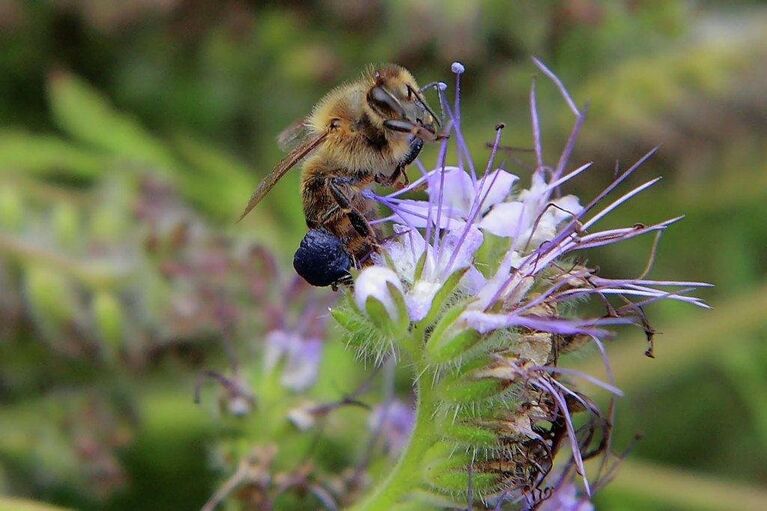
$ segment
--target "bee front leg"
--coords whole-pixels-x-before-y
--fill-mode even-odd
[[[410,183],[409,179],[405,171],[405,167],[413,162],[419,155],[424,145],[424,141],[417,137],[413,137],[410,141],[410,149],[401,162],[397,166],[394,171],[389,177],[381,174],[377,175],[375,179],[380,184],[387,186],[392,186],[396,189],[401,189],[407,187]]]
[[[410,141],[410,150],[398,167],[394,174],[402,175],[402,185],[395,187],[400,188],[407,187],[410,183],[409,179],[404,168],[414,162],[422,150],[424,143],[423,139],[414,136]]]
[[[423,139],[417,137],[413,137],[410,141],[410,150],[403,160],[400,165],[403,167],[411,164],[417,158],[421,151],[423,147],[424,143]]]

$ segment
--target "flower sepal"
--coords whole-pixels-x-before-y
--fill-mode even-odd
[[[447,377],[441,385],[439,392],[440,398],[447,403],[462,405],[464,404],[468,405],[501,395],[508,387],[504,382],[491,378],[476,378],[473,376],[460,376],[456,378]]]
[[[403,293],[402,285],[397,274],[388,268],[372,266],[364,269],[355,282],[354,303],[360,313],[367,317],[377,330],[385,336],[398,338],[407,333],[409,326],[409,316]]]
[[[444,364],[455,360],[472,348],[482,339],[482,334],[471,328],[460,328],[458,320],[469,304],[467,300],[451,307],[445,312],[435,326],[426,344],[426,354],[430,362],[436,364]]]
[[[430,448],[426,454],[422,464],[424,479],[431,489],[441,494],[457,497],[466,495],[469,486],[479,495],[486,495],[495,491],[501,481],[499,475],[493,472],[483,472],[476,469],[482,465],[476,463],[475,456],[470,452],[455,451],[455,445],[445,441],[440,441]]]
[[[330,314],[335,320],[345,331],[345,342],[349,345],[356,348],[363,347],[370,337],[370,332],[373,326],[368,318],[358,310],[353,299],[345,298],[340,301],[338,305],[330,309]]]
[[[494,431],[482,425],[473,423],[469,421],[448,421],[442,426],[441,431],[445,438],[452,442],[476,448],[492,449],[497,448],[500,444],[500,440],[498,434]]]

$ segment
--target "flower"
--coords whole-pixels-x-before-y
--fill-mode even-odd
[[[413,408],[398,399],[394,399],[376,407],[369,417],[368,424],[370,430],[376,434],[380,433],[383,437],[385,441],[387,451],[391,454],[395,456],[401,451],[407,442],[414,424],[415,418]]]
[[[287,416],[288,420],[300,431],[307,431],[315,426],[317,419],[317,415],[316,410],[318,406],[317,404],[311,401],[306,401],[288,411]]]
[[[266,348],[264,358],[264,365],[268,372],[273,370],[281,360],[285,360],[285,364],[280,381],[283,386],[297,392],[305,390],[313,385],[317,376],[322,353],[323,343],[320,339],[303,337],[297,333],[280,330],[273,330],[266,337]]]
[[[588,499],[578,495],[577,489],[575,485],[571,484],[565,484],[551,495],[540,507],[540,511],[594,511],[594,506]]]
[[[587,220],[587,215],[655,153],[655,148],[619,176],[585,208],[573,194],[552,198],[562,186],[591,167],[589,162],[563,174],[583,118],[561,82],[538,60],[535,65],[555,82],[577,119],[572,135],[556,167],[550,168],[543,164],[534,86],[530,94],[537,163],[529,188],[514,193],[513,187],[519,178],[500,168],[490,172],[499,146],[503,125],[496,126],[496,139],[483,176],[478,178],[460,167],[445,165],[447,139],[443,143],[437,167],[407,187],[385,196],[368,193],[393,213],[379,222],[391,222],[397,238],[384,244],[385,256],[373,258],[383,268],[388,262],[402,283],[411,321],[418,321],[426,317],[435,296],[457,270],[467,270],[458,287],[463,293],[477,297],[462,316],[463,322],[481,333],[512,327],[530,327],[565,335],[605,333],[598,326],[632,322],[625,317],[634,314],[634,323],[644,322],[640,307],[657,300],[672,299],[706,307],[698,298],[685,296],[691,289],[709,285],[701,282],[654,281],[643,279],[607,279],[597,276],[593,269],[580,267],[550,275],[558,261],[580,250],[616,243],[649,233],[661,232],[681,218],[674,218],[648,226],[639,224],[619,229],[591,232],[591,228],[612,211],[636,195],[657,183],[659,179],[652,179],[621,196]],[[570,320],[557,317],[541,318],[532,313],[543,302],[559,303],[589,295],[613,295],[643,297],[642,301],[624,306],[611,317]],[[484,240],[482,230],[511,240],[492,277],[486,278],[477,269],[475,255]],[[451,116],[452,126],[461,158],[469,158],[456,118],[443,98],[442,104]],[[427,184],[428,202],[401,198],[402,194],[419,188]],[[530,296],[531,289],[539,287],[541,275],[547,275],[548,287]],[[422,271],[417,272],[419,260],[425,260]],[[682,289],[668,292],[667,287]]]
[[[537,500],[542,495],[562,437],[569,439],[572,465],[582,477],[586,495],[591,491],[583,460],[595,436],[607,437],[612,427],[589,397],[577,391],[569,380],[580,377],[619,397],[620,390],[589,375],[558,366],[558,357],[591,341],[603,352],[602,341],[610,335],[609,326],[632,323],[644,329],[650,341],[653,333],[642,307],[658,300],[675,300],[707,308],[707,304],[687,293],[708,283],[658,280],[605,278],[588,265],[570,262],[579,251],[663,231],[681,218],[604,230],[594,229],[598,222],[632,198],[659,182],[653,178],[603,206],[605,199],[655,153],[651,150],[584,206],[578,197],[562,194],[560,189],[592,166],[589,162],[568,171],[569,159],[584,118],[558,78],[536,59],[537,68],[553,81],[577,119],[561,157],[554,167],[544,164],[534,84],[530,98],[536,164],[527,189],[515,190],[520,178],[494,165],[504,126],[499,124],[484,174],[478,176],[460,127],[460,76],[466,69],[456,62],[452,68],[456,76],[456,98],[453,109],[438,87],[451,138],[442,140],[437,165],[407,187],[384,196],[366,192],[392,213],[374,223],[390,223],[393,234],[355,280],[355,299],[360,310],[374,296],[392,316],[397,308],[390,293],[402,293],[410,322],[401,345],[413,355],[419,378],[430,378],[437,394],[434,414],[441,438],[429,456],[429,483],[443,493],[454,493],[467,473],[479,472],[467,484],[487,495],[507,492],[516,499]],[[598,317],[578,317],[576,307],[581,298],[600,297],[607,313]],[[588,510],[590,505],[560,485],[557,496],[563,509]],[[455,140],[458,165],[446,165],[449,140]],[[425,185],[428,201],[402,198]],[[571,416],[578,411],[589,415],[577,428]],[[476,454],[468,460],[452,455],[459,449]],[[356,325],[354,319],[338,313],[341,324]]]
[[[532,183],[529,189],[522,191],[514,201],[496,203],[492,209],[480,222],[481,227],[495,235],[513,238],[513,249],[525,251],[531,247],[537,247],[543,242],[554,237],[557,227],[564,221],[575,216],[580,212],[581,208],[577,197],[569,195],[549,201],[549,194],[553,188],[539,172],[532,176]]]

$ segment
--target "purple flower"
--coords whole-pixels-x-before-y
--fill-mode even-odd
[[[541,504],[540,511],[594,511],[595,508],[588,498],[579,495],[575,484],[574,483],[564,484],[558,489],[546,500]]]
[[[526,344],[524,356],[512,348],[498,356],[496,361],[474,373],[472,378],[492,378],[523,386],[532,397],[528,409],[537,401],[570,439],[576,470],[582,475],[587,494],[589,486],[581,454],[582,447],[569,411],[575,402],[601,420],[598,412],[589,400],[558,380],[562,374],[584,378],[619,396],[621,391],[589,376],[548,365],[550,360],[573,339],[590,339],[600,347],[611,325],[632,323],[648,329],[642,306],[658,300],[676,300],[707,308],[707,304],[687,293],[709,284],[645,279],[611,279],[598,276],[597,271],[584,265],[563,262],[581,250],[618,243],[642,235],[662,232],[682,217],[672,218],[652,225],[636,224],[617,229],[597,230],[596,225],[618,207],[659,182],[654,178],[605,204],[607,197],[655,153],[654,149],[614,179],[612,183],[585,205],[575,196],[561,194],[561,188],[590,168],[589,162],[568,170],[570,157],[584,118],[557,77],[536,59],[536,66],[555,83],[577,121],[558,161],[552,166],[544,164],[534,84],[530,98],[536,164],[528,189],[514,190],[519,178],[495,166],[495,157],[500,145],[503,125],[496,127],[496,138],[482,176],[478,176],[460,128],[460,78],[464,66],[453,65],[457,77],[456,100],[452,109],[440,88],[441,107],[448,117],[449,139],[442,140],[437,165],[408,187],[382,197],[368,191],[368,195],[391,210],[391,214],[375,223],[391,222],[395,236],[384,244],[384,253],[373,257],[374,266],[363,269],[357,281],[365,284],[365,296],[379,296],[397,278],[412,322],[433,321],[445,301],[434,302],[443,290],[456,297],[460,308],[450,326],[454,341],[428,340],[434,360],[449,360],[457,345],[471,347],[473,337],[456,335],[472,330],[481,335],[507,330],[522,338],[540,336],[541,342]],[[559,315],[563,305],[588,296],[599,296],[607,306],[607,314],[593,318]],[[486,232],[505,240],[505,250],[494,260],[480,259],[479,250],[486,241]],[[563,488],[560,498],[562,509],[586,511],[591,504],[577,499]],[[401,197],[426,185],[428,200],[414,200]],[[446,158],[449,141],[455,141],[458,163],[448,166]],[[386,279],[373,278],[386,268]],[[385,429],[398,430],[387,422]],[[533,424],[526,417],[522,424]]]
[[[313,385],[317,376],[323,348],[323,343],[320,339],[303,337],[297,333],[289,332],[282,330],[274,330],[266,336],[266,349],[264,357],[264,364],[267,371],[273,371],[281,361],[285,362],[280,380],[281,384],[291,390],[298,392],[305,390]]]
[[[382,436],[385,442],[387,451],[395,457],[403,449],[407,442],[414,425],[415,418],[413,409],[402,401],[395,399],[376,407],[369,417],[368,425],[371,431]]]
[[[379,266],[389,265],[401,280],[411,320],[420,321],[429,311],[434,297],[455,271],[467,269],[458,289],[476,298],[461,318],[465,324],[483,333],[502,328],[529,327],[562,334],[604,335],[599,326],[631,321],[619,318],[606,318],[574,320],[535,317],[534,307],[544,301],[561,302],[588,295],[635,297],[640,299],[632,309],[657,300],[672,299],[706,307],[699,299],[685,295],[690,289],[709,285],[701,282],[656,281],[641,279],[604,279],[585,268],[548,277],[546,289],[532,297],[531,290],[545,284],[539,276],[550,273],[559,260],[581,250],[616,243],[649,233],[661,232],[680,218],[674,218],[649,226],[638,224],[619,229],[599,231],[591,229],[613,210],[659,181],[652,179],[623,195],[594,214],[588,216],[621,183],[638,169],[655,151],[650,152],[622,174],[584,208],[574,195],[555,196],[562,186],[591,167],[586,163],[565,174],[565,169],[583,118],[567,92],[556,77],[536,59],[536,65],[556,83],[576,117],[576,124],[564,152],[555,167],[546,166],[543,162],[534,87],[530,94],[537,164],[529,188],[514,193],[513,188],[518,178],[502,169],[491,171],[500,142],[502,125],[498,127],[494,146],[487,163],[485,176],[477,178],[471,165],[468,173],[463,166],[447,166],[445,160],[447,140],[443,142],[437,167],[404,189],[385,196],[370,195],[392,210],[392,215],[381,220],[394,223],[393,230],[400,236],[385,244],[385,255],[374,259]],[[508,249],[490,277],[486,278],[475,267],[475,254],[484,241],[483,231],[510,239]],[[456,119],[443,97],[442,104],[449,114],[461,161],[471,161]],[[427,184],[428,201],[401,199],[402,194],[418,188]],[[422,257],[426,260],[420,273],[415,274]],[[378,270],[365,269],[360,277]]]

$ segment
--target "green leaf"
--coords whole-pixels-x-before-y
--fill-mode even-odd
[[[35,135],[21,131],[9,130],[0,130],[0,173],[13,172],[32,173],[42,175],[68,175],[80,178],[92,178],[104,172],[111,158],[97,151],[82,148],[54,136],[48,135]]]
[[[151,165],[162,171],[171,171],[178,168],[178,164],[165,146],[154,137],[133,117],[116,111],[106,98],[84,81],[72,74],[60,70],[50,74],[48,86],[49,97],[54,118],[59,127],[76,139],[114,155],[130,161]]]

